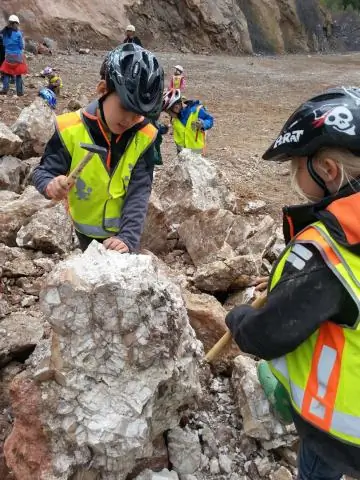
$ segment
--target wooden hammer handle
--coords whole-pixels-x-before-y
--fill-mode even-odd
[[[88,152],[83,159],[70,173],[67,178],[67,181],[69,185],[76,181],[78,177],[84,168],[89,162],[91,160],[95,153],[93,152]]]
[[[219,356],[226,346],[228,346],[232,339],[232,334],[228,330],[221,338],[209,351],[205,357],[206,362],[211,362]],[[265,304],[266,300],[266,293],[255,299],[251,306],[254,308],[261,308]]]

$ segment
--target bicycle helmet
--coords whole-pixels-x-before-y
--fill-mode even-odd
[[[109,53],[106,60],[106,73],[105,77],[107,86],[109,92],[116,92],[120,98],[122,104],[125,109],[144,116],[156,116],[161,112],[162,98],[162,94],[164,82],[164,74],[163,69],[154,55],[149,51],[133,43],[128,43],[120,46]]]
[[[54,109],[56,108],[57,100],[56,96],[54,92],[48,88],[44,87],[45,88],[41,88],[39,92],[39,96],[44,99],[50,108]]]
[[[47,76],[52,74],[53,73],[53,69],[51,67],[47,66],[47,68],[46,66],[42,72],[41,71],[42,75]]]
[[[295,156],[313,156],[320,148],[333,146],[346,148],[356,154],[360,154],[360,89],[353,87],[339,87],[330,89],[319,95],[312,98],[303,104],[292,114],[283,127],[278,137],[263,155],[264,160],[286,161]]]
[[[180,89],[171,89],[166,92],[165,93],[163,97],[163,108],[162,106],[163,111],[167,111],[171,109],[175,104],[181,102],[182,98]]]

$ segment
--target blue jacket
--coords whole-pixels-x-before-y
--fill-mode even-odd
[[[202,103],[198,100],[194,101],[191,100],[186,102],[186,106],[181,111],[178,116],[178,118],[185,127],[191,113],[194,113],[199,105]],[[202,107],[199,111],[199,118],[203,123],[204,130],[207,130],[213,127],[214,122],[213,118],[207,111],[205,107]]]
[[[24,42],[22,32],[13,30],[11,32],[9,36],[8,35],[3,33],[2,35],[2,39],[5,51],[5,54],[11,54],[20,55],[23,53],[24,47]]]

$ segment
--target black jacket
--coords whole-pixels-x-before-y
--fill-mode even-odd
[[[123,42],[124,43],[133,43],[138,45],[142,47],[142,43],[139,38],[140,37],[135,36],[132,38],[126,37]]]
[[[133,251],[138,248],[147,210],[148,202],[151,191],[155,158],[154,148],[153,144],[138,161],[132,171],[127,193],[120,221],[120,232],[117,236]],[[44,194],[48,184],[55,176],[68,174],[71,163],[71,157],[56,131],[46,146],[45,152],[38,167],[34,171],[32,179],[33,183],[40,193]],[[116,135],[111,135],[110,146],[99,128],[96,116],[98,104],[96,100],[85,109],[84,119],[95,144],[104,147],[111,152],[110,174],[113,171],[126,148],[128,142],[137,131],[150,121],[146,120],[128,130],[119,139]],[[104,164],[107,158],[103,158]]]
[[[357,318],[358,311],[355,303],[338,279],[326,265],[316,247],[310,244],[305,245],[309,253],[308,258],[302,270],[298,270],[291,263],[286,262],[280,281],[268,295],[267,303],[263,308],[256,310],[249,306],[236,307],[227,315],[226,322],[241,350],[267,360],[282,356],[292,351],[317,330],[322,323],[329,320],[335,323],[353,325]],[[321,220],[329,230],[333,238],[353,251],[360,254],[359,244],[349,245],[340,224],[335,217],[325,210],[334,200],[354,194],[354,189],[360,191],[359,185],[355,184],[343,188],[336,197],[330,197],[317,204],[284,208],[284,233],[286,242],[311,223]],[[294,412],[294,421],[299,433],[324,460],[335,466],[345,474],[358,477],[360,473],[360,448],[342,443],[311,425]],[[354,196],[354,201],[360,203],[359,195]],[[360,204],[358,208],[360,222]]]

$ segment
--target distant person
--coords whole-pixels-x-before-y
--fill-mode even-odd
[[[169,88],[170,90],[174,89],[178,89],[182,92],[185,90],[186,84],[184,73],[184,68],[180,65],[176,65],[174,68],[174,73],[172,77],[171,78]]]
[[[5,95],[8,93],[10,81],[13,75],[15,78],[16,90],[17,96],[23,96],[23,84],[22,75],[26,74],[28,71],[24,55],[24,41],[22,33],[19,30],[19,26],[20,22],[18,17],[15,15],[11,15],[8,20],[8,24],[1,32],[3,44],[5,51],[5,58],[0,68],[0,71],[3,75],[3,88],[0,92],[0,94]]]
[[[163,99],[163,110],[170,115],[173,129],[174,140],[177,148],[178,153],[185,148],[190,149],[195,152],[201,153],[205,154],[206,142],[206,131],[213,127],[213,117],[209,114],[204,106],[197,100],[188,100],[186,101],[182,98],[180,89],[174,89],[166,92]]]
[[[59,75],[57,75],[51,67],[47,66],[41,73],[41,75],[47,79],[48,83],[47,88],[54,92],[57,96],[59,96],[61,92],[61,88],[63,87],[63,84],[61,79]]]
[[[132,25],[128,25],[126,28],[126,36],[123,42],[124,43],[134,43],[140,46],[142,46],[142,42],[140,40],[136,35],[135,37],[135,27]]]

